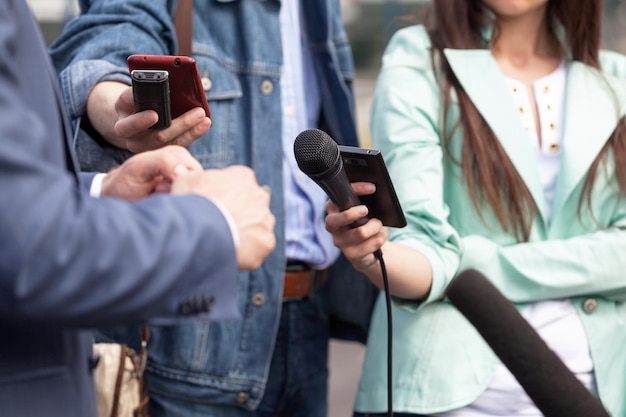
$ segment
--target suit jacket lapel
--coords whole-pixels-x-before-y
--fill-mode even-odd
[[[579,62],[572,62],[568,68],[568,77],[565,101],[565,126],[561,159],[561,166],[556,188],[553,212],[557,215],[560,208],[566,203],[567,199],[588,173],[589,168],[615,129],[620,116],[620,112],[617,103],[615,92],[610,92],[610,79],[597,71]]]
[[[502,74],[495,60],[489,50],[459,50],[445,49],[444,53],[454,73],[476,107],[493,131],[528,188],[544,222],[546,217],[544,196],[539,174],[537,157],[529,142],[528,137]]]

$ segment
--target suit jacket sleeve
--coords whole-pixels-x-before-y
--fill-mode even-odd
[[[237,275],[236,254],[228,224],[216,206],[201,196],[178,196],[156,195],[135,203],[109,198],[92,199],[69,168],[66,153],[68,146],[56,80],[35,22],[21,1],[9,0],[0,4],[0,181],[3,197],[0,206],[0,322],[34,322],[86,327],[121,324],[150,320],[154,323],[165,324],[189,317],[212,319],[237,317]]]

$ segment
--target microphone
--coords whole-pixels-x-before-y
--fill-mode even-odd
[[[545,417],[609,417],[608,413],[599,400],[590,392],[583,385],[548,346],[510,301],[505,298],[480,272],[470,269],[460,273],[447,288],[447,296],[455,307],[463,314],[478,331],[495,353],[514,376]]]
[[[335,205],[342,211],[361,204],[360,200],[353,190],[345,172],[339,149],[335,141],[326,133],[318,129],[309,129],[303,131],[296,137],[294,145],[294,154],[299,168],[303,172],[323,189]],[[357,227],[364,224],[369,220],[366,216],[352,223],[351,227]]]
[[[294,152],[298,167],[324,190],[334,204],[342,211],[362,203],[353,190],[344,169],[340,151],[337,144],[328,134],[318,129],[309,129],[302,132],[296,137],[294,145]],[[381,249],[376,249],[374,255],[380,263],[383,279],[388,321],[388,336],[387,383],[388,409],[389,415],[393,415],[392,408],[392,345],[391,305],[389,287],[386,269]],[[366,216],[353,222],[350,227],[354,228],[365,224],[370,219]]]

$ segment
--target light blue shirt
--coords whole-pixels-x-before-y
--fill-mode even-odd
[[[286,211],[286,258],[305,261],[319,268],[324,268],[334,261],[338,255],[338,249],[333,246],[331,235],[324,230],[324,206],[328,198],[319,186],[299,170],[294,156],[293,147],[296,136],[304,130],[317,127],[320,114],[321,100],[310,49],[306,45],[306,32],[301,30],[302,12],[299,1],[282,1],[280,13],[281,35],[283,50],[283,71],[281,75],[282,130],[284,183]]]

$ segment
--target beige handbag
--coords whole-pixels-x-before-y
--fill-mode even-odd
[[[147,342],[149,335],[149,327],[145,324],[142,328],[142,336],[141,349],[139,354],[125,344],[111,343],[94,343],[94,356],[98,358],[98,362],[93,371],[98,417],[148,417],[148,398],[147,389],[144,380],[144,374],[147,358]]]

